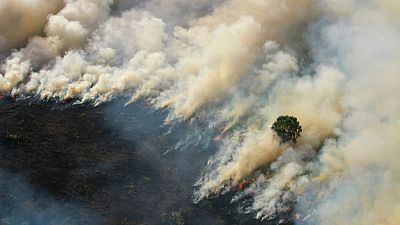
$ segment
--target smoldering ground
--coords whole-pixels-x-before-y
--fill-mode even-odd
[[[185,146],[178,146],[180,139],[191,139],[188,135],[192,136],[191,128],[184,124],[177,125],[172,129],[161,124],[166,115],[141,104],[124,107],[124,101],[118,101],[95,108],[89,105],[76,105],[26,100],[15,101],[10,99],[1,100],[0,109],[1,138],[0,157],[2,174],[1,178],[0,205],[3,210],[1,214],[1,224],[153,224],[244,224],[260,224],[250,217],[237,216],[235,209],[219,205],[214,200],[199,206],[192,203],[193,185],[198,175],[211,153],[217,150],[215,146],[205,146],[198,143],[209,143],[205,140],[197,139],[190,143],[185,140]]]
[[[8,40],[12,33],[1,36],[3,60],[0,88],[6,94],[36,97],[40,99],[67,99],[98,104],[123,96],[130,98],[129,103],[145,100],[155,109],[168,111],[164,123],[171,126],[182,121],[198,121],[202,124],[194,134],[207,134],[209,140],[214,140],[219,150],[209,160],[196,184],[194,201],[198,202],[228,189],[249,176],[255,176],[255,182],[234,198],[233,202],[251,196],[254,202],[242,206],[242,211],[256,214],[257,219],[269,219],[278,213],[292,210],[286,203],[300,200],[295,209],[303,212],[300,218],[307,224],[397,224],[399,219],[398,168],[396,163],[398,158],[399,104],[398,105],[399,17],[400,4],[395,0],[357,1],[306,0],[296,1],[260,0],[192,1],[135,1],[77,1],[64,1],[62,8],[44,7],[43,14],[54,13],[47,17],[37,17],[40,22],[34,32],[29,30],[14,45]],[[275,119],[284,113],[298,117],[304,131],[296,146],[281,145],[270,128]],[[351,213],[332,213],[327,209],[342,207],[344,198],[353,203]],[[384,178],[378,182],[365,182],[364,174],[373,174],[377,167]],[[0,11],[10,10],[12,16],[20,14],[26,9],[8,10],[16,4],[3,4]],[[300,199],[312,199],[311,207],[305,213]],[[326,192],[325,198],[315,199],[306,196]],[[352,190],[356,190],[365,201],[360,202],[356,200]],[[15,31],[24,32],[24,26],[15,26]],[[271,176],[257,170],[266,167]],[[349,191],[337,189],[342,183]],[[7,32],[9,23],[5,22],[2,26]],[[375,195],[366,194],[373,189]],[[38,5],[42,1],[32,1]]]

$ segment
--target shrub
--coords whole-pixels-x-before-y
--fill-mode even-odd
[[[296,117],[286,115],[284,116],[279,116],[270,129],[274,130],[281,140],[281,143],[286,143],[291,141],[295,144],[300,136],[301,131],[302,133],[302,128]]]

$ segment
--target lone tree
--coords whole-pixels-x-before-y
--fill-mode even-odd
[[[284,116],[279,116],[270,129],[274,130],[281,139],[281,143],[286,143],[290,141],[296,143],[298,138],[300,137],[300,133],[302,132],[302,128],[298,121],[296,117],[286,115]]]

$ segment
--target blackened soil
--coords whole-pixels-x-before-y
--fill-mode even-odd
[[[35,216],[47,209],[51,218],[59,217],[57,221],[62,221],[66,224],[108,224],[112,225],[161,224],[193,225],[220,224],[276,224],[276,222],[262,223],[249,216],[237,213],[237,209],[222,197],[206,201],[198,205],[192,203],[193,184],[204,166],[208,158],[216,150],[213,146],[185,151],[173,151],[168,154],[163,154],[175,145],[188,129],[185,125],[179,126],[170,135],[166,135],[168,128],[161,126],[164,116],[162,112],[155,112],[145,106],[135,105],[124,107],[122,102],[115,102],[95,107],[88,105],[69,105],[65,103],[41,102],[5,98],[0,101],[0,184],[0,224],[57,224],[62,222],[51,222],[44,216]],[[32,194],[21,197],[27,189],[35,193],[40,192],[40,196]],[[25,187],[21,191],[15,191],[20,185]],[[48,210],[56,205],[58,210]],[[15,215],[21,219],[9,218]]]

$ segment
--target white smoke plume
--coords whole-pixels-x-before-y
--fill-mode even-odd
[[[379,224],[394,225],[400,223],[399,161],[400,97],[399,85],[400,57],[400,2],[393,0],[348,1],[318,0],[266,0],[186,1],[174,0],[152,1],[98,1],[68,0],[59,8],[47,2],[42,15],[52,14],[33,31],[23,31],[13,44],[6,44],[4,49],[23,47],[16,50],[5,59],[0,71],[0,91],[7,94],[30,95],[45,99],[88,101],[97,104],[121,96],[129,98],[131,103],[143,98],[158,109],[166,108],[170,111],[166,124],[182,120],[200,120],[219,133],[214,138],[221,148],[210,160],[197,184],[195,201],[229,190],[241,181],[252,178],[256,181],[232,200],[239,201],[245,195],[254,196],[254,202],[244,211],[255,213],[258,219],[268,219],[281,212],[292,210],[289,205],[295,201],[295,211],[301,213],[298,224]],[[297,117],[304,129],[297,144],[282,144],[270,127],[278,116],[287,114]],[[0,43],[6,43],[16,30],[8,31],[11,22],[0,22]],[[22,4],[13,11],[20,12],[27,10]]]
[[[4,59],[5,54],[10,53],[11,48],[23,47],[30,38],[36,35],[40,35],[43,31],[44,27],[46,24],[48,15],[59,12],[63,5],[63,0],[51,0],[53,1],[37,0],[28,1],[26,0],[4,0],[0,2],[0,62]]]
[[[107,0],[95,1],[75,0],[77,1],[65,0],[64,7],[56,14],[47,15],[58,1],[51,2],[47,4],[43,1],[17,1],[4,5],[4,10],[7,10],[7,6],[18,8],[16,15],[11,15],[9,19],[4,20],[4,25],[1,29],[6,31],[2,36],[5,37],[6,43],[10,42],[9,47],[17,47],[18,44],[28,38],[28,35],[37,34],[30,31],[36,27],[30,25],[30,20],[38,22],[37,28],[44,22],[39,19],[47,18],[47,23],[42,31],[46,36],[32,36],[29,41],[26,47],[13,53],[6,60],[5,65],[12,65],[10,66],[3,66],[4,75],[0,79],[0,86],[2,86],[2,91],[7,92],[11,91],[15,85],[25,80],[28,71],[20,69],[16,72],[15,68],[19,67],[19,63],[26,64],[31,64],[30,70],[36,70],[41,68],[44,64],[48,63],[58,55],[62,55],[64,51],[80,47],[85,44],[90,35],[103,20],[107,19],[110,10],[109,6],[112,2]],[[36,7],[44,10],[42,14],[31,13],[40,18],[30,18],[31,9]],[[19,36],[21,41],[17,37],[15,43],[8,41],[13,39],[13,35]],[[12,23],[13,16],[17,18],[17,24]],[[9,29],[13,30],[16,34],[7,31]],[[25,19],[25,11],[28,12]],[[15,25],[18,29],[14,30]],[[18,19],[22,15],[22,19]]]
[[[317,202],[315,223],[322,224],[398,224],[400,216],[399,206],[400,198],[398,190],[400,184],[398,178],[400,170],[397,161],[400,155],[398,149],[400,139],[395,135],[400,131],[399,114],[400,105],[395,101],[400,95],[398,88],[400,81],[399,76],[400,46],[398,41],[400,34],[398,19],[398,14],[392,13],[400,9],[400,4],[393,1],[374,1],[363,3],[355,1],[347,4],[339,5],[333,1],[328,1],[325,5],[339,17],[337,21],[317,25],[320,41],[313,39],[316,57],[325,60],[331,58],[347,76],[342,104],[347,110],[338,140],[328,143],[323,147],[319,159],[322,166],[320,173],[316,181],[323,181],[326,185],[327,197],[322,201]],[[321,51],[323,45],[326,50]],[[343,207],[340,211],[339,205]]]

